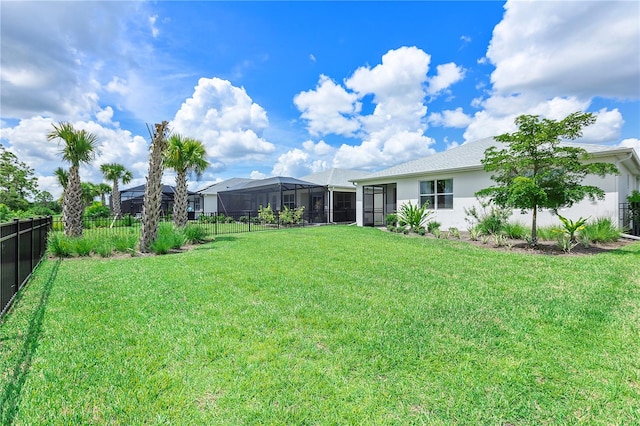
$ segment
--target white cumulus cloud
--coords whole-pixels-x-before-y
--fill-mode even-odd
[[[193,95],[182,104],[171,123],[171,127],[173,131],[201,140],[207,148],[207,152],[210,157],[225,162],[258,157],[271,153],[275,150],[275,146],[261,136],[262,131],[268,126],[267,112],[259,105],[253,102],[244,89],[232,85],[229,81],[218,78],[201,78],[194,90]]]

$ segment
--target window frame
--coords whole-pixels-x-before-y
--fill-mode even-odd
[[[425,201],[430,201],[429,204],[428,209],[433,210],[453,210],[454,199],[453,178],[448,178],[444,179],[437,179],[423,180],[418,182],[419,190],[419,199],[420,205],[423,205]],[[450,207],[440,207],[438,200],[440,196],[446,198],[450,197]],[[422,192],[423,184],[427,184],[425,186],[433,188],[433,192]],[[446,181],[451,181],[450,187],[451,189],[450,193],[445,191],[447,186]],[[441,182],[445,190],[443,192],[439,192],[439,184]],[[444,205],[449,204],[445,202]]]

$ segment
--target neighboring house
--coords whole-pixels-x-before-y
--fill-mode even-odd
[[[129,214],[137,216],[141,216],[144,201],[145,185],[140,185],[135,187],[124,189],[120,191],[121,197],[121,210],[123,214]],[[175,191],[175,187],[168,185],[162,185],[162,191],[161,210],[163,214],[170,214],[173,210],[173,203]],[[202,196],[194,192],[188,191],[188,215],[189,219],[194,219],[197,213],[202,212]]]
[[[231,189],[236,186],[254,181],[253,179],[243,178],[231,178],[211,185],[197,191],[198,194],[202,196],[203,200],[203,212],[208,213],[206,214],[219,212],[218,205],[218,191],[225,191]]]
[[[346,169],[333,168],[331,169],[302,177],[301,180],[321,185],[327,188],[327,196],[326,205],[329,206],[329,222],[334,223],[356,222],[356,186],[352,181],[370,174],[370,172],[366,172]]]
[[[206,208],[205,213],[219,213],[234,217],[245,216],[256,216],[260,207],[265,207],[269,204],[274,212],[282,211],[285,206],[290,209],[304,207],[304,217],[308,222],[317,223],[326,223],[328,219],[325,208],[327,187],[298,179],[287,177],[272,177],[264,179],[249,179],[233,178],[211,186],[200,191],[205,200]]]
[[[478,191],[494,184],[489,173],[485,172],[481,163],[485,150],[491,146],[499,148],[504,146],[492,138],[486,138],[426,157],[408,162],[352,180],[357,185],[356,200],[356,221],[359,226],[384,226],[386,214],[393,213],[405,203],[421,204],[429,200],[429,208],[435,210],[434,220],[440,222],[443,230],[453,226],[463,230],[468,228],[465,209],[480,205],[474,194]],[[605,199],[592,202],[586,199],[570,208],[561,209],[561,215],[570,218],[589,217],[593,218],[608,217],[622,226],[621,206],[632,191],[640,189],[640,160],[636,151],[632,148],[617,147],[572,143],[566,145],[584,148],[593,156],[595,161],[615,163],[621,174],[604,177],[586,176],[584,183],[597,186],[605,191]],[[546,210],[538,214],[538,225],[559,224],[558,218]],[[513,213],[512,219],[531,224],[531,213],[522,214],[519,210]]]

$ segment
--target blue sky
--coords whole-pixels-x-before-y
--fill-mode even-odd
[[[149,137],[146,126],[167,119],[174,131],[200,139],[206,145],[211,165],[200,181],[191,183],[192,190],[229,177],[301,176],[332,167],[376,170],[488,136],[513,131],[513,118],[523,113],[558,119],[578,110],[593,112],[599,119],[586,130],[582,142],[640,147],[640,3],[634,2],[129,2],[1,2],[1,102],[0,107],[1,143],[36,170],[42,188],[60,194],[51,171],[64,164],[57,154],[57,144],[45,140],[53,122],[68,121],[97,135],[102,145],[94,164],[81,168],[82,179],[100,183],[99,164],[118,161],[134,172],[134,184],[145,182]],[[164,182],[172,183],[173,175],[167,171]]]

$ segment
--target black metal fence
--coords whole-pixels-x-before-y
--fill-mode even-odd
[[[342,211],[328,212],[315,212],[303,213],[297,218],[291,210],[287,213],[275,211],[271,217],[262,216],[250,211],[240,211],[230,212],[221,213],[216,212],[208,213],[190,213],[188,222],[202,227],[211,236],[219,235],[272,230],[294,227],[302,227],[329,223],[331,216],[337,222],[344,222],[344,218],[349,215]],[[93,218],[87,217],[83,218],[83,226],[85,234],[100,235],[108,235],[118,232],[137,232],[140,228],[140,218],[130,215],[119,217]],[[59,217],[53,221],[52,226],[53,231],[63,231],[65,226]],[[162,215],[161,222],[171,223],[172,219],[171,215]]]
[[[15,219],[14,221],[0,224],[0,317],[4,314],[10,306],[18,292],[26,283],[46,252],[47,235],[52,223],[52,217],[42,217],[23,220]]]
[[[640,203],[621,203],[619,207],[619,219],[621,220],[623,228],[625,228],[632,235],[636,236],[640,236]]]

